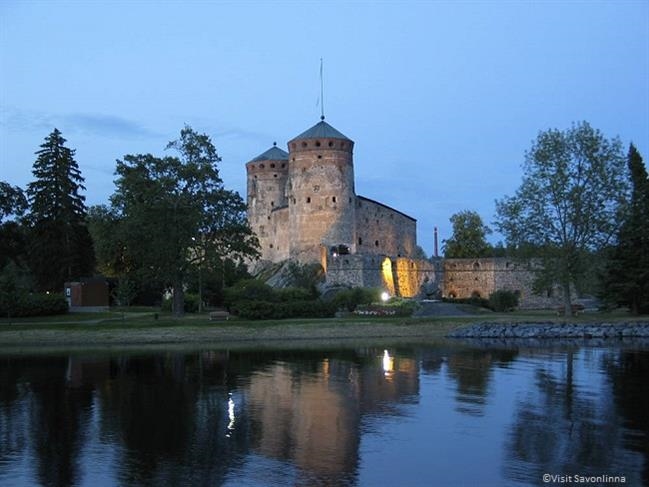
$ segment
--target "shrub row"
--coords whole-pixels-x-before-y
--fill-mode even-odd
[[[231,312],[245,319],[257,320],[266,319],[307,318],[320,318],[331,317],[335,314],[335,309],[331,304],[318,300],[311,300],[276,302],[245,300],[234,303],[231,307]]]
[[[483,307],[498,312],[511,311],[518,307],[520,294],[518,292],[506,290],[499,290],[492,293],[487,299],[476,297],[457,299],[444,298],[443,301],[459,304],[469,304],[475,306]]]
[[[355,311],[359,305],[369,305],[380,300],[380,289],[364,288],[354,288],[340,291],[334,296],[331,302],[335,309],[345,309],[350,312]]]
[[[68,312],[68,302],[62,294],[26,294],[20,293],[11,296],[11,299],[4,299],[0,300],[0,316],[5,317],[19,317],[42,316],[64,314]]]

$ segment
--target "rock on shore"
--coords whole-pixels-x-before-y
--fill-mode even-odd
[[[453,338],[618,338],[649,337],[649,322],[607,323],[590,324],[586,323],[521,323],[517,324],[491,323],[479,323],[452,331],[446,337]]]

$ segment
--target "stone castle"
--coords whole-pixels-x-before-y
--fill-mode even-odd
[[[523,306],[538,307],[547,306],[551,296],[539,297],[531,292],[532,275],[527,264],[503,259],[423,259],[417,252],[415,219],[387,205],[356,194],[354,180],[353,141],[326,122],[322,120],[288,142],[288,153],[275,145],[246,164],[248,220],[259,240],[262,261],[276,263],[290,260],[305,264],[319,262],[325,273],[327,286],[380,287],[392,294],[407,297],[421,295],[463,298],[474,296],[488,297],[495,289],[508,289],[521,292]]]

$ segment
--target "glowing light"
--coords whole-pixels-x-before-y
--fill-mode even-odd
[[[387,350],[384,350],[383,361],[383,367],[384,373],[386,377],[390,375],[394,370],[394,358],[390,356]]]
[[[381,270],[383,285],[387,292],[394,294],[395,289],[393,276],[392,269],[392,263],[390,259],[386,257],[382,262],[381,266]]]
[[[230,437],[235,425],[235,404],[231,396],[231,393],[229,393],[230,396],[228,402],[228,413],[229,423],[227,429],[226,437]]]
[[[390,298],[390,297],[389,293],[384,291],[384,292],[381,293],[381,300],[384,302],[388,301]]]

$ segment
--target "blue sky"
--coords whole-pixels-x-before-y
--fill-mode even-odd
[[[649,1],[546,1],[254,2],[54,1],[0,1],[0,179],[24,187],[30,180],[35,151],[55,126],[66,136],[86,180],[88,204],[105,203],[113,190],[115,160],[129,153],[162,153],[166,142],[176,138],[184,124],[209,134],[223,159],[220,170],[226,186],[245,194],[245,163],[277,142],[281,145],[319,121],[319,60],[324,57],[325,111],[327,122],[355,141],[356,192],[399,209],[418,219],[418,243],[431,254],[433,226],[439,226],[440,240],[450,236],[449,216],[464,209],[477,210],[488,224],[494,220],[494,200],[513,193],[519,185],[524,154],[541,129],[565,128],[584,119],[608,137],[619,136],[626,147],[631,140],[649,161]]]

